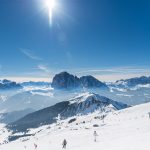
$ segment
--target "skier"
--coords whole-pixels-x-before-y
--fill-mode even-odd
[[[34,143],[34,148],[37,149],[37,144]]]
[[[105,115],[102,115],[101,118],[104,124]]]
[[[148,114],[149,116],[149,120],[150,118],[150,112]]]
[[[24,148],[26,150],[27,147],[25,145]]]
[[[66,148],[67,142],[65,138],[62,144],[64,146],[61,148]]]
[[[97,141],[97,137],[98,135],[96,131],[95,130],[93,134],[94,136],[94,141],[96,142]]]

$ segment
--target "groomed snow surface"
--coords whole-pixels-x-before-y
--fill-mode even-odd
[[[114,112],[110,113],[105,117],[104,122],[101,120],[99,112],[95,112],[95,113],[84,116],[73,117],[63,121],[58,121],[58,123],[47,126],[45,126],[35,129],[31,129],[28,134],[35,133],[35,136],[25,137],[17,140],[0,146],[0,150],[34,150],[34,143],[38,144],[37,150],[62,150],[62,143],[65,138],[68,142],[66,150],[71,150],[150,150],[150,121],[149,117],[150,107],[150,103],[146,103],[148,104],[144,104],[119,111]],[[97,142],[94,142],[94,138],[93,133],[95,130],[99,136],[97,138]],[[68,123],[68,121],[76,117],[76,121],[72,122],[73,123]],[[99,126],[94,128],[93,125]],[[0,140],[4,139],[1,136]]]

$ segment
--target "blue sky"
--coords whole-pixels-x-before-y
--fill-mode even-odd
[[[53,12],[52,24],[50,27],[49,20],[48,11],[44,4],[44,0],[1,0],[0,3],[0,66],[0,78],[7,78],[17,80],[50,80],[55,73],[66,70],[79,76],[84,75],[91,74],[100,79],[109,81],[119,79],[150,74],[150,20],[150,1],[146,0],[84,0],[57,0],[57,5]]]

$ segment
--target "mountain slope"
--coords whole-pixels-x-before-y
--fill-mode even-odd
[[[129,107],[125,104],[123,104],[112,100],[102,96],[100,96],[97,94],[90,93],[86,93],[86,94],[80,96],[70,100],[71,101],[66,101],[58,103],[55,105],[38,111],[30,114],[19,120],[9,125],[8,128],[19,131],[23,131],[28,129],[29,128],[35,128],[41,125],[44,125],[53,123],[57,121],[57,119],[56,119],[59,115],[62,119],[66,119],[66,118],[78,115],[86,115],[86,114],[95,112],[97,110],[100,112],[111,112],[117,110],[123,109]]]
[[[102,88],[107,89],[108,88],[106,84],[102,82],[90,75],[88,76],[82,76],[80,79],[80,83],[81,87],[90,88]]]
[[[18,150],[23,149],[25,145],[27,149],[34,150],[34,143],[36,143],[38,147],[38,150],[50,150],[48,149],[56,150],[60,150],[62,147],[62,142],[65,138],[68,142],[67,147],[68,150],[97,150],[101,149],[106,150],[149,150],[150,124],[150,120],[148,114],[150,110],[150,103],[132,107],[122,110],[108,113],[103,122],[100,118],[100,114],[98,111],[94,113],[90,114],[86,116],[77,116],[75,121],[69,124],[68,122],[71,118],[61,121],[61,120],[54,124],[34,129],[30,129],[28,134],[32,134],[35,136],[24,137],[11,143],[0,146],[0,150],[9,150],[13,149]],[[94,142],[93,132],[96,131],[99,136],[97,138],[97,142]],[[96,123],[97,127],[93,127]],[[5,134],[2,135],[5,137]]]

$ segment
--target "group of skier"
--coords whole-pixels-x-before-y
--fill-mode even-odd
[[[65,149],[66,149],[67,144],[67,140],[65,138],[62,143],[62,148]],[[97,140],[97,137],[98,135],[96,131],[95,130],[93,134],[94,138],[94,142],[98,141]],[[36,150],[38,147],[38,145],[34,143],[34,149]],[[25,145],[24,148],[26,150],[27,148]]]

